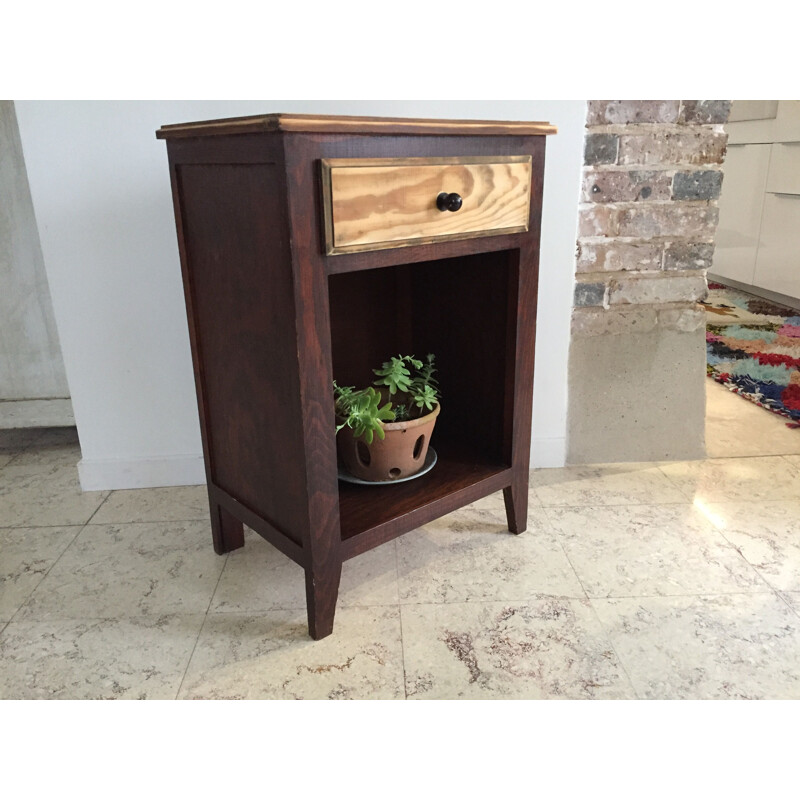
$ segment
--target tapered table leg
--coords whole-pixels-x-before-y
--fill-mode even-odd
[[[341,564],[331,566],[324,572],[315,573],[310,569],[306,569],[306,590],[309,631],[312,638],[316,640],[322,639],[332,633],[341,574]]]
[[[236,518],[220,505],[212,501],[211,506],[212,535],[214,549],[217,554],[221,555],[244,546],[244,538],[243,523]]]
[[[504,488],[503,491],[509,531],[515,534],[519,534],[527,530],[528,491],[527,473],[523,478],[514,480],[511,486]]]

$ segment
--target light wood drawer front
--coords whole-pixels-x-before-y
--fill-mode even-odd
[[[454,238],[469,238],[526,231],[528,227],[531,183],[531,156],[503,156],[490,158],[330,159],[322,161],[323,197],[327,254],[333,254],[400,247]],[[458,194],[463,201],[458,211],[439,210],[436,199],[441,193]]]
[[[800,194],[800,143],[792,143],[788,144],[776,143],[772,145],[769,174],[767,185],[767,192],[790,194]]]

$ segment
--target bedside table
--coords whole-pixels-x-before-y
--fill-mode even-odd
[[[155,135],[166,140],[203,442],[214,549],[220,555],[244,545],[244,523],[305,569],[309,632],[316,640],[332,633],[342,562],[498,490],[503,490],[510,532],[521,533],[526,528],[540,227],[545,137],[556,129],[548,123],[403,119],[272,114],[163,126]],[[435,352],[444,407],[433,437],[439,461],[424,477],[392,485],[365,486],[338,481],[332,384],[366,386],[375,378],[371,370],[394,354]]]

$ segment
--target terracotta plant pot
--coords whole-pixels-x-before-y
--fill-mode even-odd
[[[348,428],[342,429],[337,436],[337,448],[340,459],[346,470],[355,477],[365,481],[388,481],[409,477],[419,471],[424,465],[431,436],[441,406],[437,404],[433,411],[422,417],[408,421],[383,423],[385,437],[382,441],[375,435],[371,444],[367,444],[362,437],[356,438]]]

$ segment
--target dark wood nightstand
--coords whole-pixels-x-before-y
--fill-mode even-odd
[[[546,135],[556,131],[546,123],[271,115],[163,126],[156,135],[167,140],[176,221],[200,415],[215,552],[222,554],[244,545],[243,523],[305,568],[309,631],[316,640],[332,632],[342,562],[493,492],[503,490],[510,531],[518,534],[526,528],[542,186]],[[366,486],[338,481],[332,384],[369,385],[373,368],[393,354],[436,353],[443,406],[433,438],[439,461],[424,477],[392,485]]]

